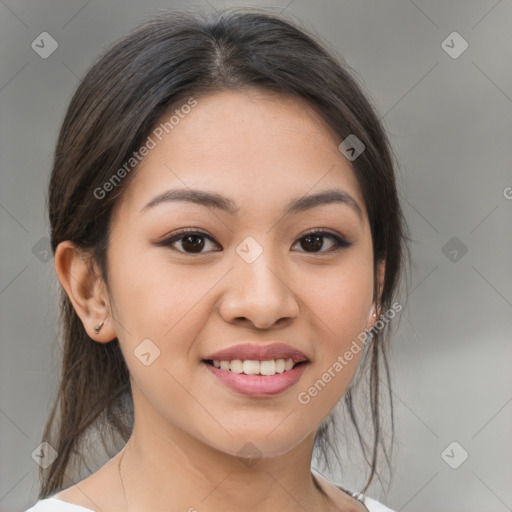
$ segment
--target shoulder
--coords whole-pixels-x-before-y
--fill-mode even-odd
[[[95,472],[79,482],[55,493],[47,498],[39,500],[30,508],[24,512],[94,512],[120,509],[119,504],[116,500],[120,491],[116,486],[121,487],[117,480],[117,476],[115,463],[118,458],[117,454]]]
[[[365,496],[364,501],[364,503],[370,512],[394,512],[394,511],[378,501],[369,497]]]
[[[81,506],[70,503],[52,497],[37,501],[35,505],[25,511],[26,512],[93,512],[91,509],[85,508]]]
[[[335,502],[339,506],[343,506],[348,510],[358,511],[366,508],[369,512],[394,512],[394,511],[375,499],[369,497],[358,493],[349,491],[341,485],[335,482],[331,482],[315,470],[315,477],[319,482],[324,490]],[[346,501],[348,496],[350,496],[350,501]]]

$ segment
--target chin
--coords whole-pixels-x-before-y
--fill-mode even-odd
[[[221,443],[213,447],[229,455],[241,458],[242,460],[247,459],[248,466],[255,463],[258,459],[279,457],[293,450],[307,435],[297,433],[296,438],[289,429],[282,429],[282,432],[277,432],[279,427],[276,429],[274,424],[274,431],[271,429],[259,432],[252,431],[245,434],[237,434],[233,433],[233,437],[229,436],[229,440],[227,444]]]

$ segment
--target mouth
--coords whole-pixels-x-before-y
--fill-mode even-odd
[[[206,356],[202,361],[209,374],[215,377],[214,383],[221,383],[232,391],[253,397],[269,397],[283,392],[298,382],[311,361],[305,353],[293,346],[280,342],[263,345],[259,342],[246,342],[226,348]]]
[[[290,371],[301,365],[306,365],[309,361],[307,360],[294,362],[292,358],[284,359],[275,359],[261,361],[248,359],[244,360],[237,359],[233,360],[217,360],[207,359],[203,360],[204,363],[213,367],[221,371],[247,375],[272,376]]]

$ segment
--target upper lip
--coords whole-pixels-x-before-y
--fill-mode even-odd
[[[206,357],[205,360],[215,360],[220,361],[225,360],[229,361],[236,360],[257,360],[262,361],[280,359],[291,359],[296,363],[308,360],[307,356],[299,350],[284,343],[275,343],[264,345],[253,343],[244,343],[225,348]]]

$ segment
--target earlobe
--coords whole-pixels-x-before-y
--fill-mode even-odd
[[[377,315],[376,311],[375,304],[373,304],[368,317],[367,325],[366,330],[370,330],[374,325],[376,321]]]
[[[59,244],[55,253],[55,268],[57,276],[71,302],[87,333],[93,340],[104,343],[108,342],[115,338],[116,334],[112,323],[108,298],[103,281],[98,270],[94,271],[87,254],[78,248],[70,241],[64,241]]]
[[[385,260],[379,260],[377,267],[377,271],[375,291],[375,296],[369,316],[367,329],[372,328],[375,324],[378,317],[383,313],[380,311],[381,297],[384,283],[385,271]]]
[[[104,324],[104,321],[101,322],[101,323],[97,325],[94,329],[94,334],[97,335],[98,335]]]

